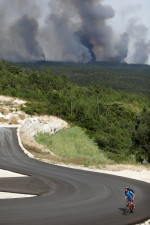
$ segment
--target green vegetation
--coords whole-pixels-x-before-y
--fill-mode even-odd
[[[36,141],[41,144],[48,148],[57,155],[67,159],[70,161],[68,162],[73,162],[77,164],[82,164],[86,166],[91,165],[106,163],[111,162],[107,158],[92,140],[88,138],[88,136],[84,133],[82,129],[78,127],[74,127],[60,131],[56,134],[54,135],[44,134],[40,133],[36,138]]]
[[[143,65],[127,64],[123,63],[123,64],[107,62],[99,62],[79,63],[65,62],[67,63],[57,62],[52,62],[40,61],[42,62],[28,63],[17,63],[13,64],[22,68],[26,71],[36,71],[41,72],[47,70],[49,70],[56,74],[60,75],[60,76],[65,74],[68,78],[68,80],[77,84],[81,86],[86,86],[98,84],[103,87],[110,88],[117,90],[123,90],[123,91],[146,95],[150,97],[150,65]]]
[[[135,150],[136,158],[140,161],[142,159],[147,159],[149,163],[150,161],[150,111],[148,111],[145,109],[144,108],[143,112],[140,117],[139,117],[137,122],[136,125],[135,135],[133,135],[133,145]]]
[[[39,73],[34,71],[24,72],[24,70],[11,65],[4,61],[0,61],[0,94],[14,96],[29,100],[25,107],[21,108],[28,114],[47,114],[59,116],[73,124],[83,128],[88,136],[98,145],[99,149],[103,150],[109,159],[119,162],[132,160],[141,162],[145,159],[150,162],[150,142],[149,138],[150,128],[149,124],[150,116],[150,100],[146,96],[133,93],[127,93],[120,90],[116,91],[110,88],[105,88],[98,84],[90,86],[84,87],[79,86],[74,83],[69,83],[66,75],[58,76],[49,70]],[[148,83],[148,78],[143,81]]]

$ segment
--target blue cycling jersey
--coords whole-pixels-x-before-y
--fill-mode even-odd
[[[133,192],[132,191],[128,191],[127,193],[126,191],[126,195],[129,201],[130,200],[133,198]]]

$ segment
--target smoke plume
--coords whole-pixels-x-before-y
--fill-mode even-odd
[[[131,62],[134,63],[147,63],[150,55],[150,42],[147,37],[148,35],[148,30],[144,25],[140,24],[135,20],[130,21],[129,25],[122,34],[118,35],[109,23],[115,16],[115,10],[110,6],[105,4],[105,0],[48,0],[43,0],[42,2],[38,0],[0,0],[0,6],[1,10],[0,15],[0,59],[5,59],[13,61],[21,61],[42,60],[46,59],[47,60],[83,62],[94,61],[104,61],[125,62],[130,54]],[[43,3],[47,3],[48,8],[47,13],[44,18],[40,7]],[[132,55],[130,46],[132,42]]]
[[[101,60],[108,60],[114,55],[112,50],[113,46],[112,39],[113,33],[111,27],[106,24],[106,21],[114,16],[114,10],[109,6],[102,5],[101,1],[97,0],[87,0],[83,1],[77,0],[76,1],[72,0],[56,0],[58,1],[50,0],[50,7],[53,13],[54,14],[50,14],[49,19],[47,22],[50,26],[56,40],[61,39],[60,41],[63,42],[63,49],[60,45],[60,50],[62,51],[62,55],[64,55],[64,60],[68,60],[67,56],[71,57],[71,61],[74,56],[77,56],[77,61]],[[73,42],[76,49],[69,46],[73,46]],[[65,40],[67,36],[67,41]]]
[[[1,33],[0,38],[0,56],[1,60],[2,58],[13,61],[26,61],[37,59],[41,59],[44,57],[44,53],[37,39],[38,33],[38,23],[36,19],[37,18],[39,14],[39,10],[37,6],[35,4],[31,4],[31,2],[27,0],[12,0],[14,1],[8,0],[4,1],[0,0],[0,6],[2,10],[2,12],[0,15],[0,29]]]
[[[29,56],[33,56],[38,59],[41,59],[39,58],[44,56],[44,55],[43,51],[38,42],[36,39],[36,37],[38,33],[38,24],[36,20],[32,18],[30,18],[26,15],[25,14],[22,18],[17,21],[16,22],[11,29],[12,29],[12,33],[15,32],[16,39],[17,38],[18,38],[17,42],[19,42],[19,38],[21,42],[22,40],[22,45],[23,45],[26,51]]]
[[[147,39],[148,33],[148,29],[142,24],[138,23],[138,21],[134,19],[131,19],[128,28],[128,32],[130,35],[130,36],[134,43],[134,50],[132,58],[132,62],[135,63],[137,63],[144,64],[148,62],[148,60],[150,52],[150,41],[148,40]]]

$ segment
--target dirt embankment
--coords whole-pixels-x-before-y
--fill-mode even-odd
[[[34,140],[34,136],[41,132],[44,133],[54,134],[60,130],[69,127],[68,123],[61,119],[57,117],[53,116],[49,116],[45,115],[41,116],[30,116],[21,110],[21,106],[25,106],[26,101],[11,97],[4,96],[0,96],[0,124],[1,128],[3,126],[14,125],[19,127],[20,135],[23,146],[28,150],[35,152],[43,152],[48,153],[53,156],[57,157],[54,153],[47,149],[43,146],[39,144]]]

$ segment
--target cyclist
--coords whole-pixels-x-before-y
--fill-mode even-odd
[[[127,203],[131,206],[131,210],[135,207],[135,203],[134,205],[133,201],[135,197],[134,191],[129,189],[129,187],[126,187],[125,190],[125,198],[123,199],[127,200]]]

